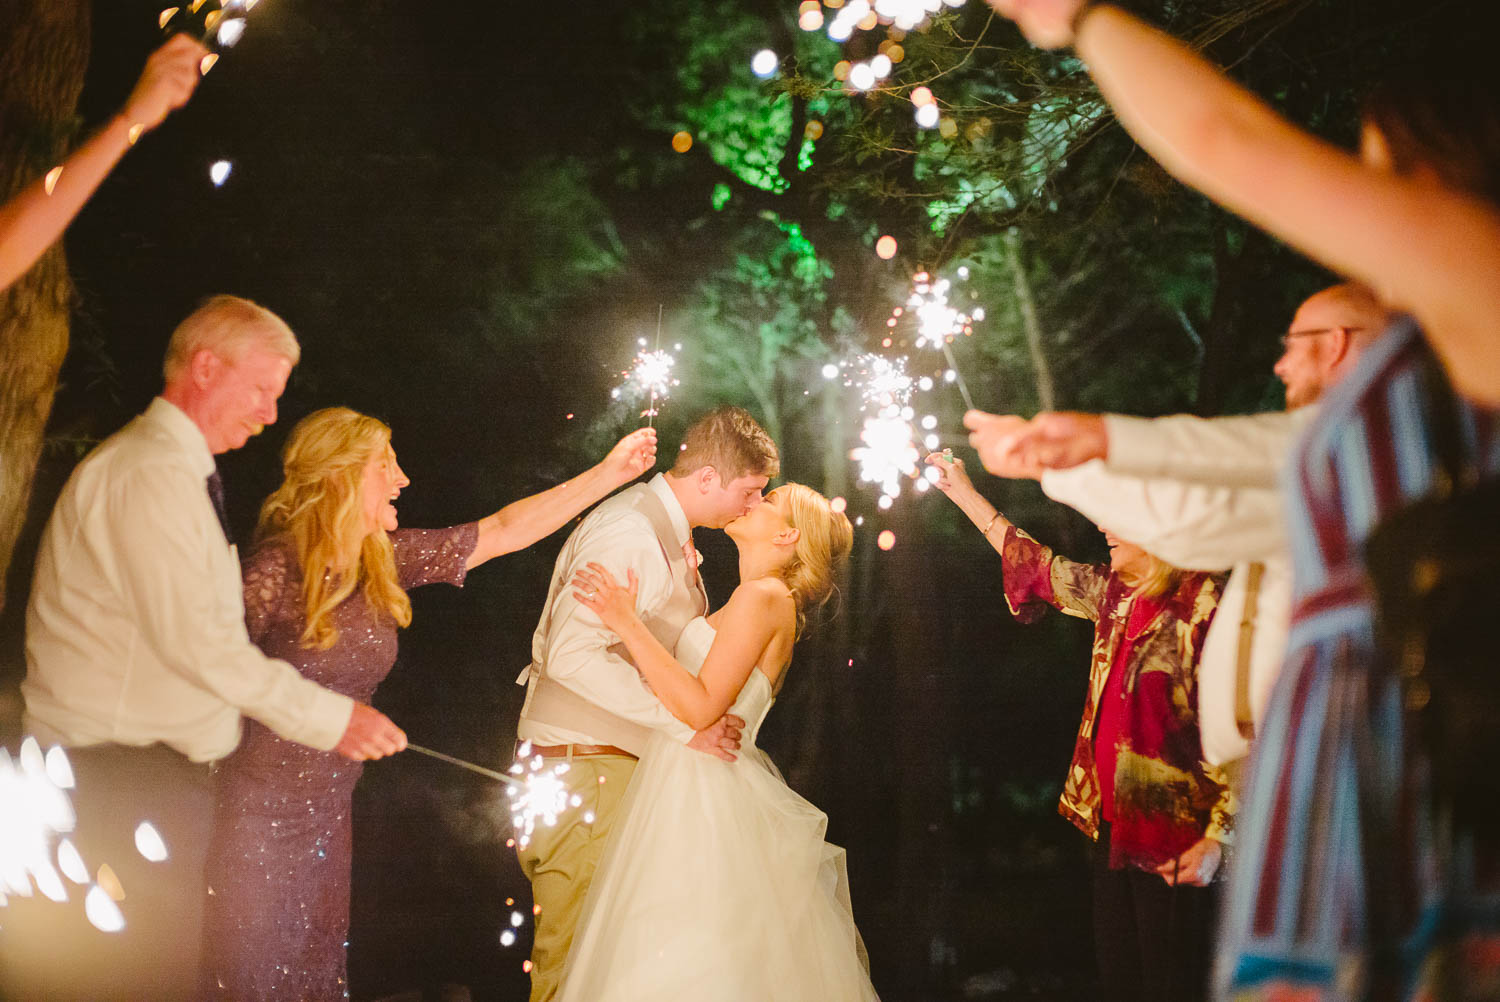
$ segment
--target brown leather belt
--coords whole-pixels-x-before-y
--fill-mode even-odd
[[[532,745],[528,753],[528,757],[539,755],[545,758],[558,758],[600,756],[620,756],[636,759],[636,755],[616,746],[610,745],[580,744],[564,744],[550,746]],[[518,740],[517,747],[518,756],[523,742]]]

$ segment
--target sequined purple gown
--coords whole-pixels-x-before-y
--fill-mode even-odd
[[[321,1002],[349,998],[346,965],[351,859],[351,799],[363,765],[282,739],[256,721],[245,720],[242,742],[219,770],[217,828],[209,862],[208,962],[222,999],[237,1002]],[[259,547],[243,567],[247,627],[251,638],[266,654],[289,661],[311,680],[366,703],[393,666],[397,650],[397,626],[388,616],[373,614],[359,589],[333,612],[340,637],[329,651],[310,650],[299,645],[303,624],[300,570],[289,547],[273,543]],[[462,586],[466,561],[478,541],[476,523],[440,530],[399,530],[391,534],[400,584],[406,589],[439,582]]]

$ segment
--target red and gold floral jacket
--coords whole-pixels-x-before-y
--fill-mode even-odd
[[[1171,860],[1205,836],[1228,842],[1235,802],[1223,773],[1203,761],[1197,714],[1197,664],[1221,591],[1221,578],[1205,573],[1185,573],[1148,628],[1138,636],[1126,658],[1126,714],[1117,755],[1110,866],[1150,869]],[[1100,825],[1100,792],[1093,739],[1099,703],[1126,632],[1135,595],[1108,566],[1072,562],[1010,525],[1003,544],[1004,593],[1011,612],[1022,622],[1034,622],[1044,611],[1043,604],[1096,623],[1089,686],[1073,757],[1059,805],[1059,812],[1092,839],[1097,839]]]

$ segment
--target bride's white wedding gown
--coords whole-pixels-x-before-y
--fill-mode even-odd
[[[640,760],[589,892],[566,966],[559,1002],[862,1002],[876,999],[850,906],[843,850],[824,841],[827,816],[788,787],[754,740],[774,698],[768,678],[753,669],[730,711],[747,722],[738,759],[732,765],[657,734]],[[696,673],[714,640],[714,628],[701,618],[691,622],[678,642],[677,659]]]

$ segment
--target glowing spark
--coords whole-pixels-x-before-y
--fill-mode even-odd
[[[838,365],[834,363],[828,363],[823,366],[821,371],[823,378],[830,380],[835,379],[838,375],[840,370]]]
[[[672,136],[671,145],[674,151],[680,153],[685,153],[689,151],[694,143],[691,134],[686,131],[679,131]]]
[[[69,796],[48,771],[46,757],[33,737],[22,743],[18,761],[13,760],[8,751],[0,747],[0,893],[29,897],[37,890],[53,900],[65,900],[66,894],[52,862],[57,835],[74,830],[76,819]]]
[[[874,87],[877,78],[874,69],[867,63],[856,63],[851,69],[848,78],[848,85],[856,91],[866,91]]]
[[[913,431],[908,421],[898,416],[866,417],[860,437],[863,445],[853,450],[850,456],[859,463],[859,481],[878,484],[882,491],[882,507],[889,507],[888,500],[900,495],[902,476],[915,477],[919,453],[913,441]]]
[[[875,247],[877,256],[883,260],[889,260],[895,256],[898,247],[896,239],[892,236],[888,235],[883,235],[877,241]]]
[[[76,884],[85,884],[90,882],[89,872],[78,851],[68,839],[62,839],[57,848],[58,865],[63,874]]]
[[[74,787],[75,783],[74,775],[66,753],[61,746],[55,746],[46,753],[44,760],[44,768],[47,775],[54,785],[62,789],[70,789]]]
[[[212,164],[209,171],[210,180],[215,187],[222,187],[230,175],[233,167],[232,163],[226,160],[219,160]]]
[[[117,902],[124,900],[126,896],[122,883],[111,867],[107,864],[102,864],[99,869],[96,876],[96,884],[101,889],[113,900]]]
[[[763,49],[756,53],[752,59],[751,64],[752,72],[761,79],[768,78],[775,74],[779,65],[779,58],[773,50]]]
[[[44,178],[44,190],[46,194],[50,196],[53,192],[64,170],[63,166],[59,165],[48,171]]]
[[[570,769],[568,762],[559,762],[549,767],[540,755],[525,759],[531,750],[530,742],[525,742],[518,750],[518,762],[508,771],[525,777],[508,788],[509,808],[513,825],[516,830],[519,848],[527,848],[538,823],[551,827],[556,824],[559,816],[568,808],[570,796],[563,777]],[[512,925],[519,925],[517,912],[512,914]]]
[[[880,549],[884,551],[889,551],[895,546],[895,533],[891,530],[887,529],[880,532],[877,538],[877,544]]]
[[[112,898],[100,886],[93,886],[85,895],[85,913],[91,923],[102,932],[120,932],[125,926],[125,921],[122,913]]]
[[[938,125],[941,113],[936,103],[927,103],[918,107],[915,112],[915,122],[921,129],[932,129]]]
[[[164,840],[156,828],[149,821],[143,821],[136,828],[134,838],[137,849],[144,858],[151,862],[164,862],[168,857],[168,852]]]
[[[500,934],[499,941],[503,947],[508,947],[513,945],[516,941],[516,935],[512,930],[506,929]]]
[[[837,496],[829,500],[830,510],[836,513],[842,513],[846,511],[847,505],[847,500],[841,496]]]
[[[918,86],[911,91],[910,98],[913,105],[918,108],[934,103],[934,96],[930,88],[923,86]]]
[[[677,360],[672,353],[662,349],[648,350],[646,338],[641,338],[637,340],[640,347],[630,369],[622,373],[626,382],[611,393],[618,400],[627,391],[651,398],[649,405],[640,415],[653,417],[658,413],[656,403],[669,397],[671,388],[680,385],[680,381],[671,374]],[[673,350],[680,350],[681,344],[676,344]]]
[[[906,373],[906,360],[905,356],[892,360],[876,354],[863,354],[855,360],[862,399],[866,406],[872,406],[882,414],[889,408],[905,406],[910,400],[913,384],[911,377]]]
[[[219,26],[217,33],[217,40],[220,45],[227,48],[232,48],[240,39],[244,33],[246,21],[242,18],[231,18],[223,21]]]

